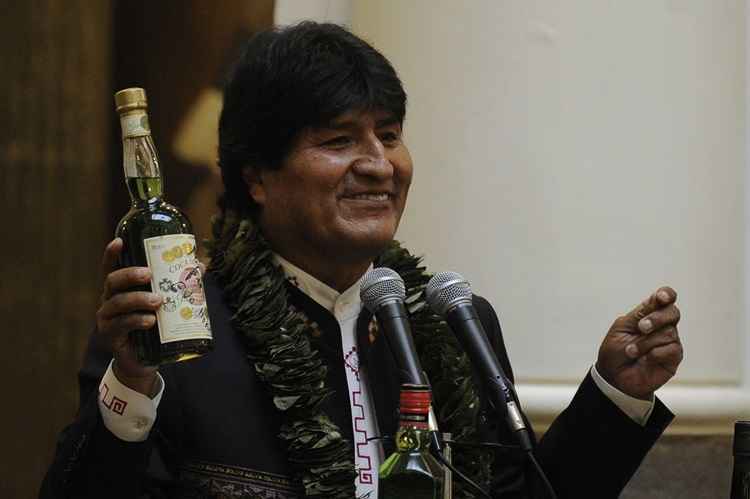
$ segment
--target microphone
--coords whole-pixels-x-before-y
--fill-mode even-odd
[[[380,267],[371,270],[364,276],[360,288],[360,296],[367,309],[374,314],[389,346],[394,355],[399,371],[400,384],[430,385],[421,367],[412,338],[409,316],[404,304],[405,294],[405,286],[402,278],[392,268]]]
[[[488,390],[491,401],[498,412],[505,408],[505,415],[510,427],[516,434],[523,449],[529,453],[532,449],[531,439],[513,395],[512,385],[505,375],[499,362],[492,348],[472,302],[472,293],[470,285],[460,274],[453,272],[442,272],[434,275],[427,284],[425,290],[427,302],[435,312],[444,317],[475,367]]]
[[[410,384],[430,386],[429,381],[421,366],[412,337],[409,316],[404,303],[406,293],[404,281],[399,274],[387,267],[378,267],[367,272],[363,278],[360,288],[360,296],[367,309],[374,314],[383,333],[390,350],[394,355],[399,372],[400,384]],[[435,414],[431,406],[429,413],[428,425],[433,437],[433,447],[440,452],[442,447]]]

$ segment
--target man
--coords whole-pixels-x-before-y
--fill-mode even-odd
[[[225,188],[211,251],[212,259],[205,283],[216,350],[194,361],[155,369],[139,366],[127,340],[128,331],[152,327],[160,296],[131,289],[149,282],[148,268],[115,268],[122,241],[110,242],[104,254],[105,279],[102,303],[81,374],[81,407],[77,420],[62,433],[55,461],[44,482],[41,497],[353,497],[377,497],[377,466],[393,447],[372,437],[395,433],[398,381],[393,356],[358,297],[359,280],[372,265],[388,265],[404,277],[412,305],[415,341],[431,383],[440,427],[462,441],[516,444],[512,433],[488,405],[468,362],[444,325],[424,306],[420,291],[428,277],[414,258],[392,241],[406,203],[414,166],[402,138],[406,96],[397,75],[386,59],[366,43],[338,26],[307,23],[254,36],[227,82],[220,124],[220,160]],[[559,497],[616,497],[673,416],[652,394],[673,376],[682,358],[675,291],[662,287],[629,313],[617,319],[603,341],[598,360],[571,403],[534,449]],[[538,474],[515,449],[492,450],[456,445],[456,465],[495,497],[547,498]],[[512,380],[512,373],[496,314],[484,299],[474,301],[501,364]],[[467,489],[457,484],[456,497],[469,497]],[[120,400],[117,412],[111,409],[114,395]]]

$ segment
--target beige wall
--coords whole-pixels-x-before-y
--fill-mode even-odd
[[[490,299],[501,316],[526,409],[543,423],[568,402],[578,381],[595,358],[600,339],[612,321],[657,286],[668,283],[679,290],[686,358],[676,379],[659,393],[679,415],[675,431],[730,432],[733,419],[750,416],[750,352],[747,341],[748,273],[746,262],[747,231],[747,6],[744,0],[721,0],[601,2],[586,0],[474,0],[460,3],[452,0],[319,0],[300,4],[291,0],[276,3],[276,23],[285,24],[306,18],[346,23],[387,55],[399,72],[410,96],[406,133],[417,167],[409,207],[398,236],[425,258],[432,270],[458,270],[471,280],[476,291]]]
[[[314,20],[320,22],[331,22],[344,25],[349,25],[351,18],[352,3],[351,0],[276,0],[274,6],[274,22],[279,25],[286,25],[295,23],[306,20]]]
[[[745,239],[746,235],[746,9],[743,1],[552,1],[354,0],[350,25],[393,60],[410,96],[406,135],[416,162],[415,183],[399,237],[424,254],[431,269],[461,271],[498,308],[527,409],[541,419],[560,410],[595,357],[599,341],[613,319],[659,285],[669,283],[679,291],[686,358],[676,381],[662,393],[687,423],[718,423],[721,427],[750,409],[744,374],[747,363]]]

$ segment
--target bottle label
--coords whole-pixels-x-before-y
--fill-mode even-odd
[[[151,134],[149,122],[147,113],[144,111],[137,111],[122,115],[120,116],[122,135],[123,139],[126,138],[133,137],[146,136]]]
[[[147,262],[152,274],[151,284],[153,292],[162,296],[163,302],[156,314],[161,343],[198,339],[212,339],[211,331],[202,280],[201,269],[195,253],[196,248],[194,235],[188,234],[173,234],[144,239],[144,245]]]

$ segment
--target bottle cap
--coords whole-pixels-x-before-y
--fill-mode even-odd
[[[117,112],[121,113],[137,109],[147,109],[147,102],[145,90],[142,88],[134,87],[132,88],[127,88],[116,92],[114,98]]]
[[[431,403],[431,394],[430,387],[426,385],[402,384],[400,395],[400,409],[401,413],[428,414]]]
[[[735,423],[733,447],[733,451],[734,455],[750,455],[750,421],[736,421]]]

